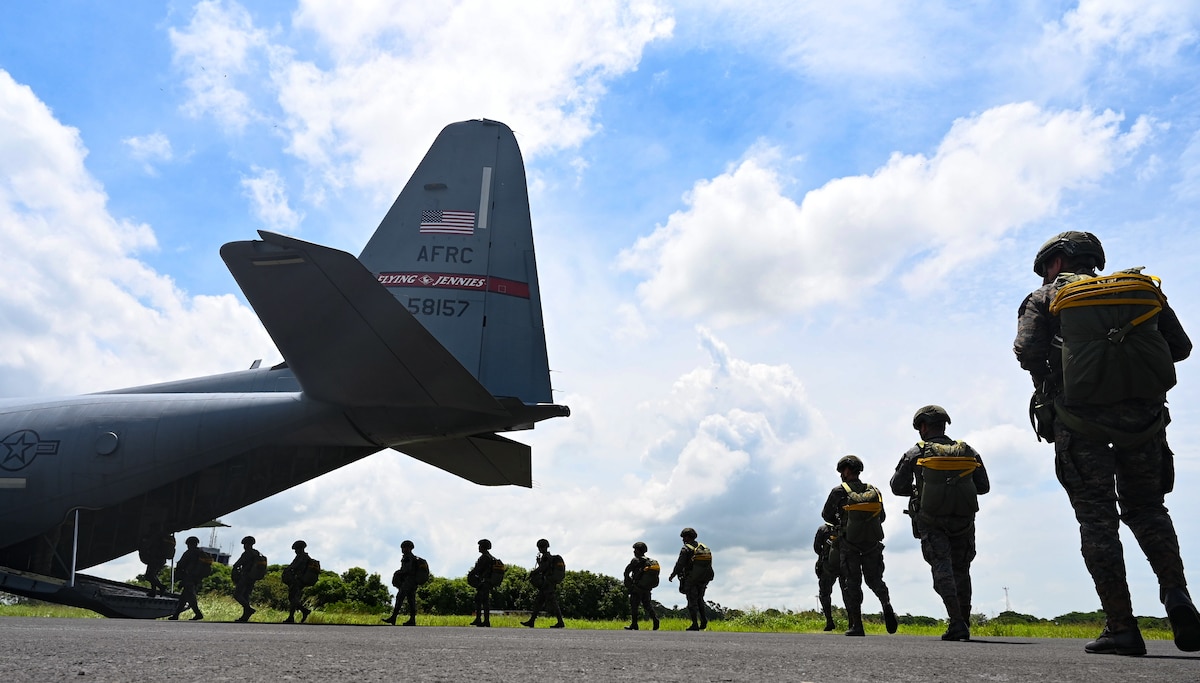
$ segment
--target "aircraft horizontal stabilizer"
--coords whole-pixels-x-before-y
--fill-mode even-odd
[[[532,488],[531,461],[531,448],[527,445],[493,434],[481,434],[460,439],[431,441],[409,444],[396,448],[410,456],[478,484],[491,486],[514,485]]]
[[[315,399],[348,406],[437,406],[494,414],[507,414],[497,400],[471,375],[353,255],[344,252],[261,230],[262,241],[227,242],[220,254],[307,395]]]

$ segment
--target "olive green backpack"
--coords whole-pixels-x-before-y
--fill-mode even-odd
[[[926,442],[918,442],[921,453],[916,462],[919,469],[918,488],[919,514],[928,517],[942,517],[947,516],[972,517],[978,510],[978,494],[973,475],[979,463],[964,442],[957,441],[950,445]]]

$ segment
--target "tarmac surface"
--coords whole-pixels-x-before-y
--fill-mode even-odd
[[[7,681],[273,681],[280,680],[389,681],[409,679],[433,681],[622,681],[860,681],[874,683],[897,681],[1179,682],[1200,680],[1200,655],[1178,652],[1170,641],[1148,641],[1148,656],[1135,658],[1086,654],[1079,639],[990,638],[966,643],[944,643],[935,637],[895,635],[848,639],[839,633],[807,634],[522,629],[506,628],[295,625],[0,617],[0,679]]]

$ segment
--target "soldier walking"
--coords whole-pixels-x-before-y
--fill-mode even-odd
[[[833,631],[836,627],[832,614],[832,589],[840,575],[840,558],[837,542],[837,528],[827,522],[818,527],[815,534],[813,548],[818,557],[815,568],[819,588],[818,597],[825,620],[824,631]]]
[[[539,552],[535,560],[535,567],[530,573],[530,580],[538,590],[533,606],[531,617],[526,621],[520,622],[525,626],[533,628],[540,612],[544,609],[549,609],[558,619],[550,628],[564,628],[565,624],[557,595],[558,586],[565,572],[565,566],[562,562],[562,558],[549,552],[549,540],[539,539],[536,544]]]
[[[660,625],[659,619],[654,609],[651,596],[653,588],[658,586],[660,578],[660,566],[657,561],[646,556],[649,547],[643,542],[639,541],[632,545],[634,556],[625,569],[623,580],[629,596],[632,619],[631,624],[625,627],[625,630],[639,630],[639,605],[652,620],[652,630],[658,630]]]
[[[172,616],[168,617],[169,620],[177,620],[184,609],[190,608],[194,614],[191,620],[203,620],[203,615],[198,605],[197,594],[198,585],[211,569],[211,562],[206,553],[199,548],[199,538],[190,535],[185,541],[186,549],[176,564],[176,568],[181,584],[181,591]],[[203,561],[209,559],[208,564]]]
[[[257,611],[250,604],[252,590],[256,581],[260,578],[259,574],[265,566],[260,569],[262,554],[253,547],[256,541],[253,536],[245,536],[241,542],[245,550],[231,568],[231,576],[235,584],[234,599],[243,607],[243,614],[235,621],[244,623],[249,621],[250,617]]]
[[[714,578],[711,549],[697,540],[697,533],[692,527],[687,527],[682,530],[680,535],[683,542],[677,561],[668,580],[672,581],[677,575],[680,579],[680,591],[686,595],[688,612],[693,623],[685,630],[694,631],[704,630],[708,623],[705,602],[705,592],[710,581]]]
[[[913,428],[919,431],[920,441],[902,456],[890,481],[892,494],[911,497],[909,508],[915,515],[915,525],[924,558],[931,568],[934,589],[942,599],[948,616],[948,628],[941,638],[947,641],[969,641],[972,588],[969,566],[976,555],[974,518],[978,508],[977,495],[989,493],[990,483],[980,455],[965,442],[953,440],[946,436],[945,427],[952,421],[943,407],[929,404],[918,410],[913,419]]]
[[[295,623],[294,613],[299,610],[302,614],[301,623],[305,623],[312,610],[303,605],[303,592],[305,585],[304,580],[307,573],[311,558],[306,551],[306,541],[298,540],[293,543],[292,548],[295,552],[295,556],[291,563],[283,570],[282,577],[283,583],[288,587],[289,615],[282,623]]]
[[[477,542],[480,555],[467,577],[469,585],[475,588],[475,609],[476,615],[471,625],[482,627],[490,627],[490,595],[494,586],[493,579],[496,560],[491,554],[492,543],[487,539],[482,539]]]
[[[397,594],[393,611],[389,617],[381,620],[394,626],[401,610],[403,601],[407,601],[409,618],[400,625],[407,626],[416,626],[416,592],[419,582],[417,574],[417,557],[413,554],[414,544],[411,540],[405,540],[401,543],[402,557],[401,567],[393,574],[393,584],[397,589]]]
[[[1035,255],[1033,270],[1044,282],[1020,304],[1014,351],[1022,368],[1029,372],[1036,388],[1030,414],[1038,418],[1037,435],[1054,443],[1057,477],[1067,494],[1079,524],[1082,555],[1107,618],[1099,638],[1084,645],[1088,653],[1139,656],[1147,652],[1131,604],[1119,528],[1123,520],[1137,540],[1158,579],[1161,599],[1173,629],[1175,646],[1184,651],[1200,651],[1200,617],[1188,593],[1176,530],[1163,501],[1174,485],[1173,454],[1166,441],[1165,428],[1169,421],[1165,393],[1176,383],[1174,364],[1189,357],[1192,344],[1155,279],[1135,269],[1097,279],[1096,271],[1105,267],[1105,255],[1100,241],[1090,232],[1066,231],[1048,240]]]
[[[887,633],[896,633],[898,622],[891,604],[888,588],[883,579],[884,567],[882,540],[884,536],[882,525],[886,515],[878,489],[860,480],[864,465],[857,456],[848,455],[838,461],[837,468],[843,484],[832,489],[822,510],[822,520],[838,529],[838,541],[840,560],[840,583],[849,624],[846,636],[865,636],[860,612],[863,599],[862,585],[864,581],[880,600]]]

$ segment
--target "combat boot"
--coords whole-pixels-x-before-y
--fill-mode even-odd
[[[194,615],[190,620],[201,620],[204,618],[203,614],[198,611],[196,611]]]
[[[307,608],[301,607],[302,618],[300,623],[305,623],[311,612],[311,610]]]
[[[832,615],[832,610],[831,606],[823,606],[823,614],[825,618],[825,625],[823,630],[827,632],[832,631],[836,628],[836,625]]]
[[[179,618],[179,613],[175,613],[167,618],[169,620],[178,620]]]
[[[535,628],[535,622],[536,618],[535,616],[528,619],[530,620],[519,622],[524,626],[531,628]]]
[[[883,616],[887,633],[892,634],[896,633],[898,628],[898,621],[895,613],[890,603],[885,603],[883,606]]]
[[[865,636],[865,632],[861,620],[861,606],[856,606],[852,607],[847,604],[846,608],[848,620],[848,629],[844,635],[849,636]]]
[[[391,616],[385,618],[381,618],[381,622],[383,622],[392,625],[396,625],[396,615],[392,614]]]
[[[413,615],[407,620],[400,625],[404,626],[416,626],[416,622],[415,615]]]
[[[556,623],[551,625],[550,628],[565,628],[565,622],[561,619],[559,619]]]
[[[968,624],[960,619],[950,619],[946,632],[941,636],[941,640],[946,641],[970,641],[970,633]]]
[[[656,631],[659,630],[660,624],[660,620],[654,615],[652,615],[652,630]]]
[[[1192,652],[1200,650],[1200,615],[1191,600],[1186,588],[1178,587],[1168,590],[1163,602],[1174,634],[1174,642],[1177,648],[1183,651]]]
[[[1140,632],[1136,627],[1116,632],[1112,631],[1106,626],[1098,638],[1085,644],[1085,651],[1091,654],[1114,654],[1126,656],[1141,656],[1146,654],[1146,647]]]
[[[635,618],[630,625],[624,627],[624,630],[639,630],[638,620]]]
[[[295,624],[294,614],[289,614],[289,616],[284,620],[280,623],[287,624]]]

